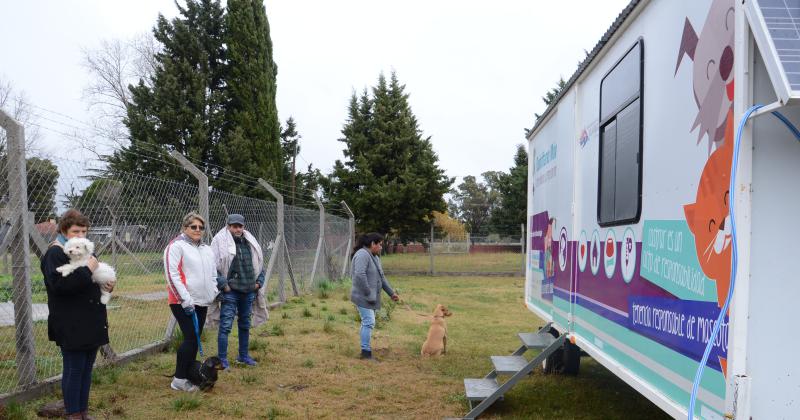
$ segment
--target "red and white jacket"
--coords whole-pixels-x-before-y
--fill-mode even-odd
[[[217,286],[215,257],[210,247],[204,243],[196,244],[184,235],[180,234],[167,245],[164,252],[164,264],[168,293],[169,304],[179,304],[184,308],[192,305],[209,306],[214,300],[218,292]]]

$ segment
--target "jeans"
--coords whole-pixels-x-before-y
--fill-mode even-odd
[[[370,344],[372,331],[375,325],[375,311],[373,310],[357,306],[357,308],[361,318],[360,339],[361,343],[361,350],[371,351],[371,346]]]
[[[63,363],[62,380],[61,384],[66,414],[72,414],[84,412],[88,410],[88,404],[91,382],[92,371],[98,348],[90,350],[78,350],[80,351],[61,350]]]
[[[231,331],[234,317],[238,314],[239,357],[242,358],[248,356],[249,337],[249,331],[251,324],[251,316],[253,303],[256,297],[256,291],[242,292],[232,290],[229,292],[223,292],[220,313],[220,323],[218,335],[218,356],[222,359],[227,359],[228,337]]]
[[[183,334],[183,341],[179,347],[177,352],[176,361],[175,378],[182,379],[186,379],[188,370],[196,358],[198,350],[198,339],[195,333],[194,325],[192,317],[186,315],[180,304],[170,304],[170,308]],[[204,306],[195,306],[195,312],[197,316],[200,335],[202,333],[208,308]]]

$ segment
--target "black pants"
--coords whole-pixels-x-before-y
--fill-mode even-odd
[[[193,362],[195,361],[198,350],[198,341],[195,331],[192,317],[186,315],[180,304],[170,304],[170,308],[183,334],[183,341],[178,349],[176,361],[175,377],[179,379],[186,379],[188,370]],[[208,308],[204,306],[195,306],[195,311],[198,319],[199,331],[202,334]]]

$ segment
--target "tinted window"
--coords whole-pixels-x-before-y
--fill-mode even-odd
[[[641,204],[641,149],[642,141],[641,118],[642,113],[641,104],[642,56],[643,46],[641,41],[630,50],[606,76],[601,83],[601,93],[600,116],[601,120],[600,139],[598,198],[598,223],[605,226],[614,224],[635,223],[639,219]]]

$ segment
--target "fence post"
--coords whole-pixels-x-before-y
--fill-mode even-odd
[[[111,226],[111,234],[110,243],[112,251],[112,264],[116,270],[120,270],[117,263],[116,238],[116,217],[114,212],[107,206],[106,207],[111,215],[111,219],[112,223]]]
[[[521,225],[521,231],[520,244],[522,264],[522,275],[525,276],[526,274],[526,261],[527,257],[525,248],[526,236],[525,224],[523,222]]]
[[[8,234],[12,237],[9,249],[12,253],[13,297],[14,306],[17,378],[19,388],[25,388],[36,383],[35,344],[33,330],[29,239],[31,228],[28,218],[27,180],[24,137],[24,127],[0,109],[0,126],[6,129],[7,139],[7,181],[8,185],[11,229]]]
[[[430,275],[433,276],[435,275],[434,260],[434,238],[435,240],[434,233],[434,223],[432,220],[431,224],[430,233],[430,243],[429,247],[430,261]]]
[[[325,210],[317,194],[314,192],[314,198],[318,206],[319,210],[319,223],[320,225],[319,238],[314,260],[310,281],[310,286],[313,287],[317,266],[320,257],[321,255],[324,262],[325,258],[324,253],[324,238],[325,216]]]
[[[205,235],[207,239],[211,239],[211,231],[209,217],[209,190],[208,177],[198,168],[190,162],[182,155],[175,150],[169,152],[171,156],[175,159],[198,180],[198,189],[199,193],[198,202],[198,210],[200,214],[206,221],[206,226]]]
[[[341,203],[348,215],[348,240],[346,249],[344,255],[344,260],[342,266],[342,272],[340,278],[344,279],[347,272],[347,269],[350,262],[350,255],[352,251],[353,245],[354,235],[354,214],[344,200]]]
[[[277,232],[272,251],[265,275],[266,282],[268,282],[272,274],[276,262],[282,261],[284,250],[283,242],[285,233],[284,212],[284,201],[283,196],[279,193],[267,182],[259,177],[258,183],[263,187],[272,195],[276,198],[277,218]],[[281,302],[286,302],[284,277],[280,275],[279,292],[279,298]],[[292,285],[296,294],[296,287],[292,276]]]

